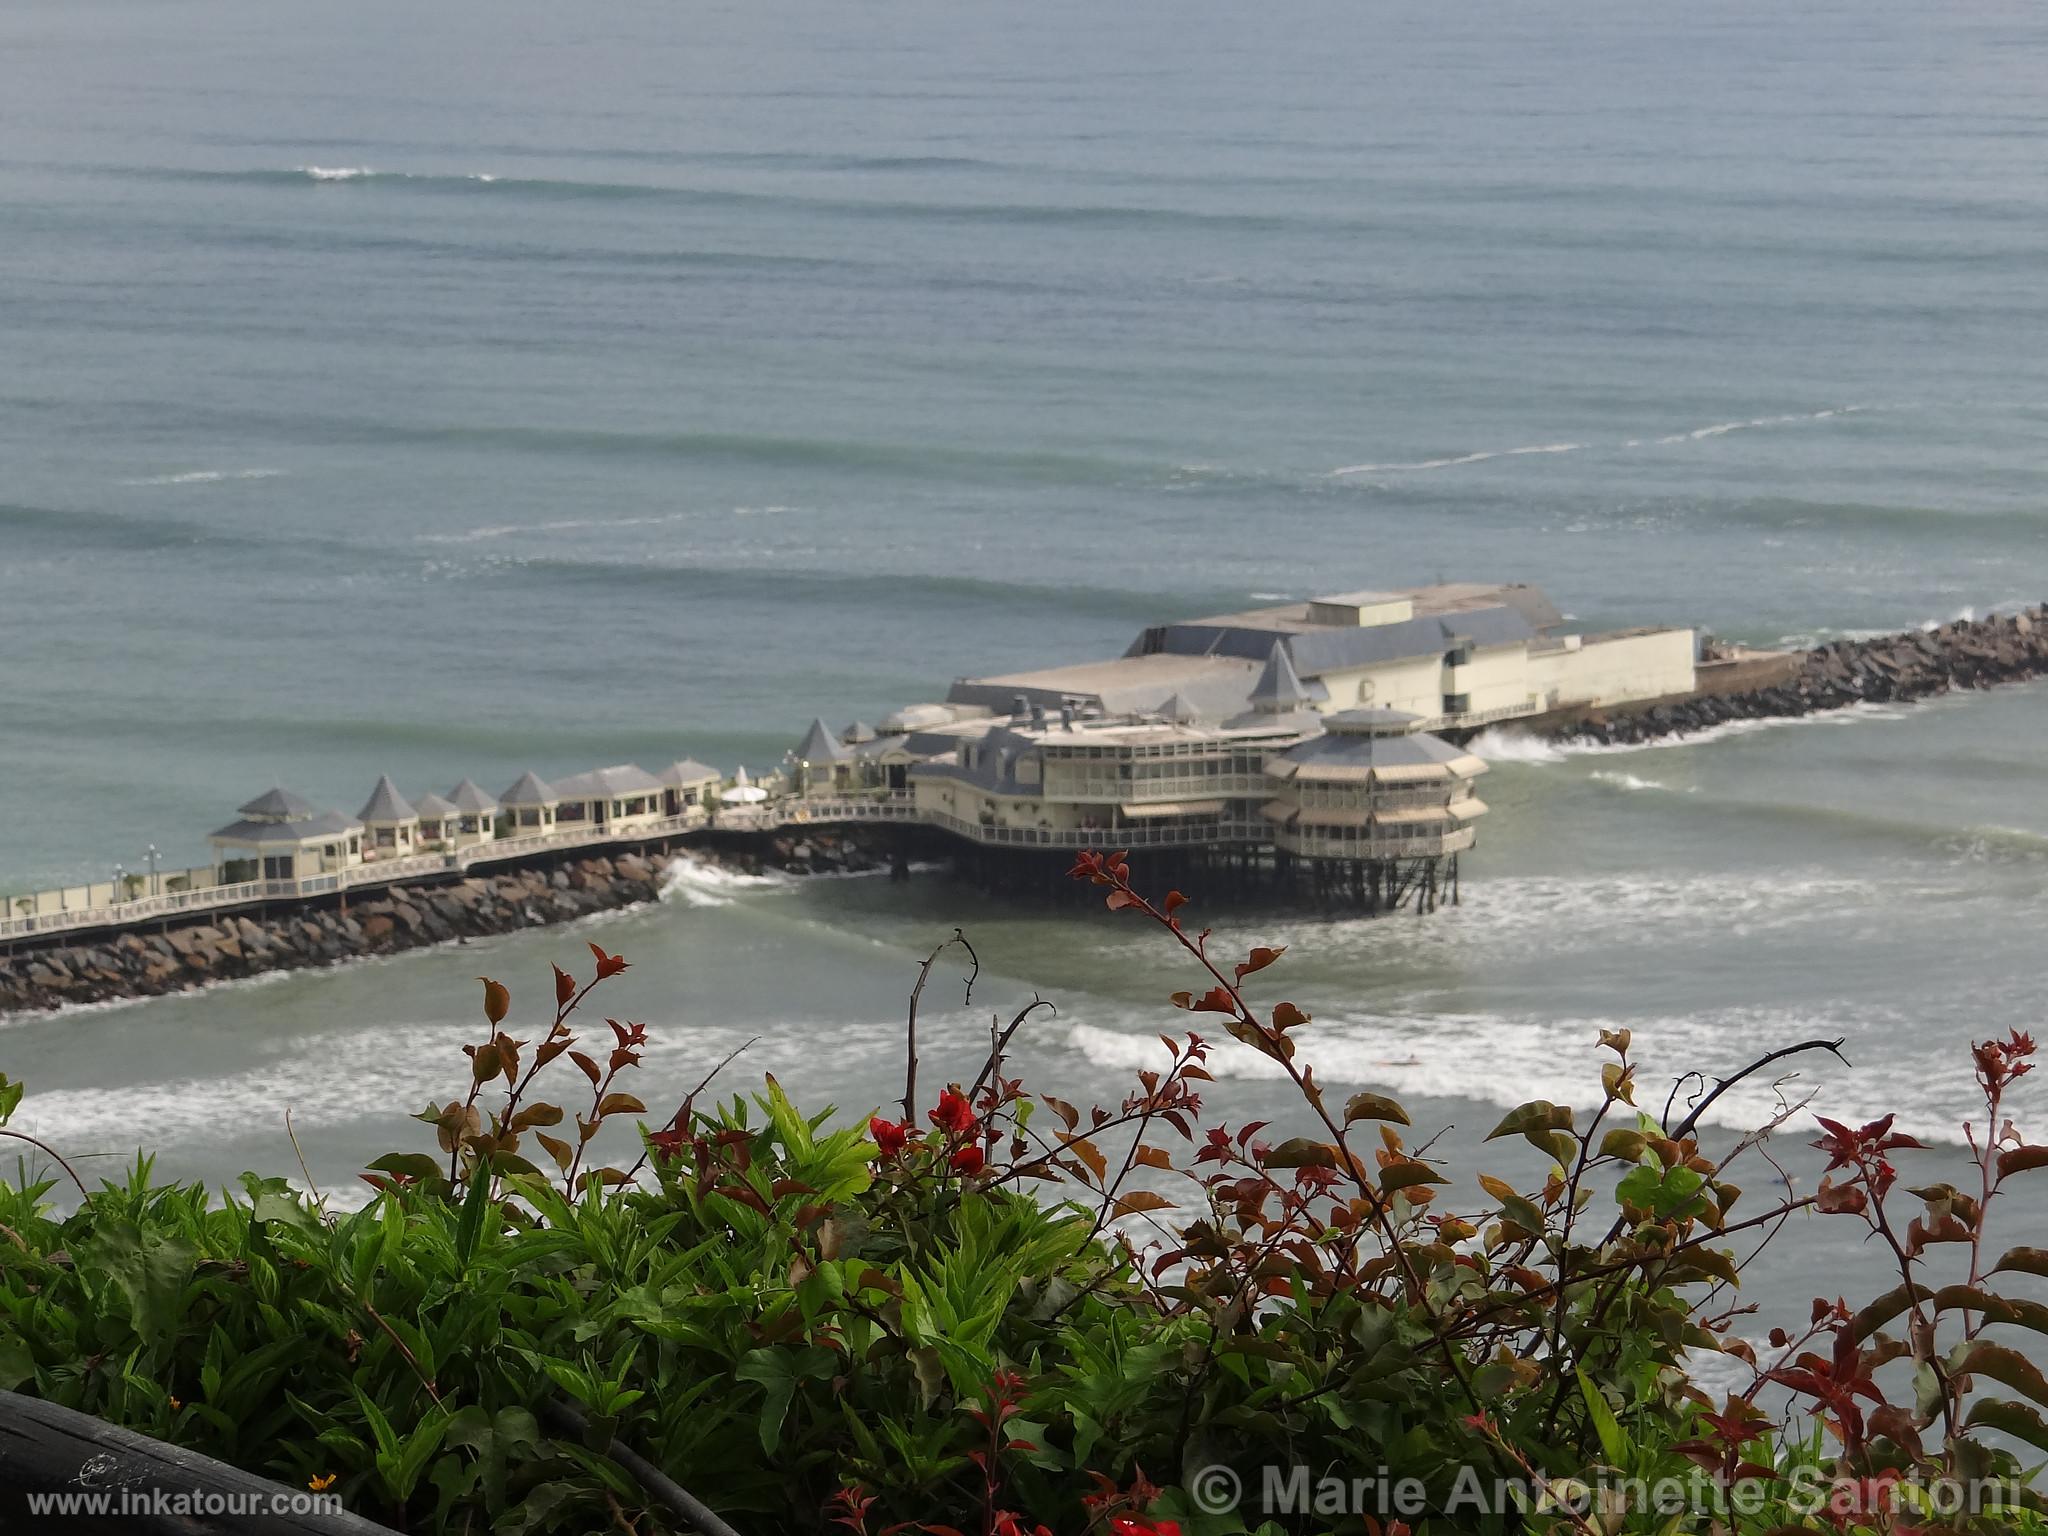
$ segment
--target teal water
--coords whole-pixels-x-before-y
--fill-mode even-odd
[[[1217,5],[602,8],[16,2],[0,30],[0,888],[100,879],[154,842],[182,863],[243,798],[277,780],[351,811],[385,770],[411,790],[631,759],[772,763],[811,715],[870,716],[971,673],[1114,652],[1146,621],[1315,590],[1471,576],[1540,581],[1584,624],[1686,621],[1755,641],[1890,629],[2048,594],[2047,20],[2023,4],[1525,8],[1496,3],[1398,13],[1311,3],[1268,18]],[[1468,1134],[1523,1096],[1583,1097],[1599,1027],[1632,1025],[1647,1064],[1717,1068],[1807,1035],[1847,1035],[1855,1065],[1804,1079],[1842,1114],[1895,1108],[1930,1135],[1968,1111],[1967,1038],[2039,1016],[2038,937],[2048,905],[2047,693],[2034,688],[1637,752],[1557,758],[1503,744],[1462,908],[1425,924],[1231,919],[1230,932],[1297,944],[1276,982],[1314,1010],[1322,1075],[1395,1089]],[[990,967],[975,1010],[932,1014],[938,1075],[1033,987],[1063,1004],[1029,1051],[1069,1092],[1114,1092],[1187,977],[1125,926],[989,907],[938,881],[735,887],[701,877],[603,934],[635,960],[615,1004],[656,1026],[653,1102],[756,1033],[747,1068],[863,1108],[896,1092],[898,1023],[913,957],[962,921]],[[485,966],[532,995],[577,936],[545,934],[185,998],[8,1024],[0,1068],[33,1084],[26,1118],[76,1150],[158,1145],[181,1172],[286,1167],[285,1104],[328,1182],[413,1133],[402,1114],[446,1081]],[[1253,1062],[1225,1060],[1217,1100],[1232,1119],[1282,1107]]]

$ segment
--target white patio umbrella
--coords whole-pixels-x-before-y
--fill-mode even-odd
[[[751,782],[746,768],[742,765],[736,772],[733,785],[721,791],[719,797],[723,803],[757,803],[768,799],[768,792]]]

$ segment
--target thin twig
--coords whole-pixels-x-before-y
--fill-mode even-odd
[[[71,1179],[83,1198],[90,1200],[90,1192],[70,1164],[53,1148],[30,1134],[11,1129],[0,1128],[0,1136],[22,1141],[35,1147],[53,1159]]]
[[[664,1129],[673,1131],[685,1129],[693,1111],[696,1099],[724,1069],[741,1054],[759,1041],[761,1037],[755,1036],[736,1047],[711,1069],[683,1099]],[[629,1181],[641,1171],[647,1161],[647,1147],[643,1144],[641,1155],[626,1173]]]
[[[292,1111],[288,1105],[284,1113],[286,1130],[308,1188],[323,1216],[327,1215],[324,1199],[311,1173],[292,1123]]]
[[[966,951],[970,960],[970,970],[965,982],[964,1006],[971,1002],[972,990],[979,973],[978,955],[960,928],[956,927],[951,937],[940,943],[921,963],[918,978],[909,997],[906,1054],[906,1087],[902,1102],[905,1120],[914,1120],[916,1112],[916,1086],[918,1063],[916,1036],[918,1012],[921,996],[939,956],[948,948],[956,944]]]
[[[1676,1128],[1667,1130],[1665,1134],[1671,1140],[1680,1140],[1694,1129],[1706,1110],[1725,1092],[1764,1067],[1784,1058],[1810,1051],[1822,1050],[1831,1053],[1846,1066],[1852,1065],[1841,1049],[1846,1037],[1836,1037],[1831,1040],[1815,1039],[1771,1052],[1757,1059],[1732,1076],[1718,1080],[1715,1087],[1698,1102]]]
[[[651,1495],[704,1536],[740,1536],[736,1530],[657,1467],[614,1436],[602,1453],[627,1472]],[[563,1426],[580,1438],[589,1431],[590,1421],[579,1408],[556,1399],[549,1399],[542,1404],[543,1415]]]

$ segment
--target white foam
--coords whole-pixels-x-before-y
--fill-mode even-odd
[[[1824,1053],[1793,1059],[1736,1086],[1708,1108],[1704,1123],[1744,1132],[1766,1124],[1783,1106],[1816,1094],[1811,1110],[1860,1121],[1897,1110],[1903,1127],[1929,1141],[1961,1142],[1960,1121],[1981,1110],[1964,1052],[1907,1070],[1873,1071],[1855,1048],[1857,1031],[1870,1023],[1867,1006],[1850,1018],[1790,1009],[1736,1008],[1673,1018],[1544,1017],[1503,1014],[1321,1014],[1305,1001],[1315,1019],[1295,1034],[1298,1065],[1313,1066],[1318,1080],[1329,1087],[1367,1085],[1406,1099],[1468,1100],[1507,1108],[1539,1097],[1566,1104],[1597,1102],[1600,1066],[1613,1057],[1596,1046],[1600,1030],[1630,1029],[1639,1106],[1660,1112],[1678,1072],[1696,1069],[1719,1076],[1739,1070],[1764,1049],[1806,1040],[1849,1036],[1851,1057],[1865,1070],[1852,1072]],[[1163,1064],[1154,1018],[1129,1030],[1083,1022],[1072,1025],[1067,1044],[1096,1066],[1126,1071]],[[1196,1019],[1192,1026],[1212,1043],[1207,1068],[1219,1079],[1278,1082],[1287,1076],[1279,1063]],[[1804,1111],[1790,1125],[1804,1135],[1814,1122]],[[1693,1101],[1690,1087],[1676,1101],[1682,1110]]]
[[[132,486],[166,486],[237,481],[252,481],[280,477],[285,471],[265,468],[246,468],[235,470],[209,470],[178,472],[124,480],[122,484]]]
[[[1656,445],[1671,445],[1711,439],[1746,430],[1826,420],[1874,409],[1870,406],[1852,405],[1811,412],[1787,414],[1718,423],[1655,438]],[[1636,441],[1626,446],[1639,446]]]
[[[1574,441],[1518,447],[1504,450],[1479,451],[1457,456],[1424,461],[1375,463],[1343,467],[1329,472],[1329,479],[1372,473],[1426,471],[1467,465],[1505,457],[1560,454],[1578,451],[1586,445]]]
[[[1906,719],[1906,712],[1895,706],[1858,702],[1844,707],[1802,715],[1733,720],[1702,728],[1662,735],[1638,742],[1550,741],[1510,727],[1490,727],[1470,742],[1473,753],[1490,762],[1553,763],[1577,756],[1614,755],[1698,745],[1738,736],[1802,725],[1845,725]]]
[[[728,906],[738,895],[751,891],[786,889],[794,884],[795,878],[779,871],[747,874],[705,861],[685,852],[675,856],[665,873],[661,890],[662,900],[677,899],[690,906],[704,908]]]
[[[1652,791],[1694,793],[1696,787],[1689,787],[1682,791],[1674,791],[1671,786],[1656,780],[1646,779],[1627,772],[1603,770],[1597,770],[1588,775],[1591,780],[1611,785],[1631,792]]]
[[[700,514],[678,510],[670,513],[607,518],[570,518],[531,523],[481,525],[450,534],[427,534],[418,536],[418,543],[456,545],[490,541],[525,534],[541,534],[668,525],[691,520]],[[733,516],[745,516],[764,511],[771,512],[791,510],[786,508],[735,508]]]
[[[315,182],[340,182],[372,177],[379,173],[367,166],[355,167],[326,167],[308,165],[295,168]]]

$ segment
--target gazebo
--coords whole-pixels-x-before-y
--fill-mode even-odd
[[[418,821],[418,838],[422,845],[443,843],[451,837],[451,823],[459,821],[461,814],[452,802],[438,794],[428,793],[420,797],[413,805]]]
[[[287,790],[276,787],[239,808],[240,819],[211,833],[217,882],[232,885],[251,880],[301,881],[321,875],[339,873],[361,862],[364,823],[330,810],[322,810]]]
[[[499,803],[510,816],[515,835],[537,835],[555,830],[558,810],[562,797],[559,791],[528,771],[501,795]]]
[[[561,801],[557,822],[628,832],[660,819],[664,794],[664,782],[635,765],[622,764],[564,778],[555,785]]]
[[[420,818],[416,808],[402,796],[388,774],[380,778],[358,817],[365,829],[364,859],[369,860],[384,857],[404,857],[414,852],[420,840]]]
[[[847,786],[854,754],[821,719],[816,717],[802,740],[788,758],[797,793],[807,795],[829,795]]]
[[[664,788],[664,812],[670,816],[682,815],[690,808],[707,804],[724,777],[720,771],[696,760],[685,758],[671,764],[656,775]]]
[[[443,821],[444,841],[454,846],[472,846],[495,841],[498,803],[470,779],[465,777],[446,797],[456,813]]]

